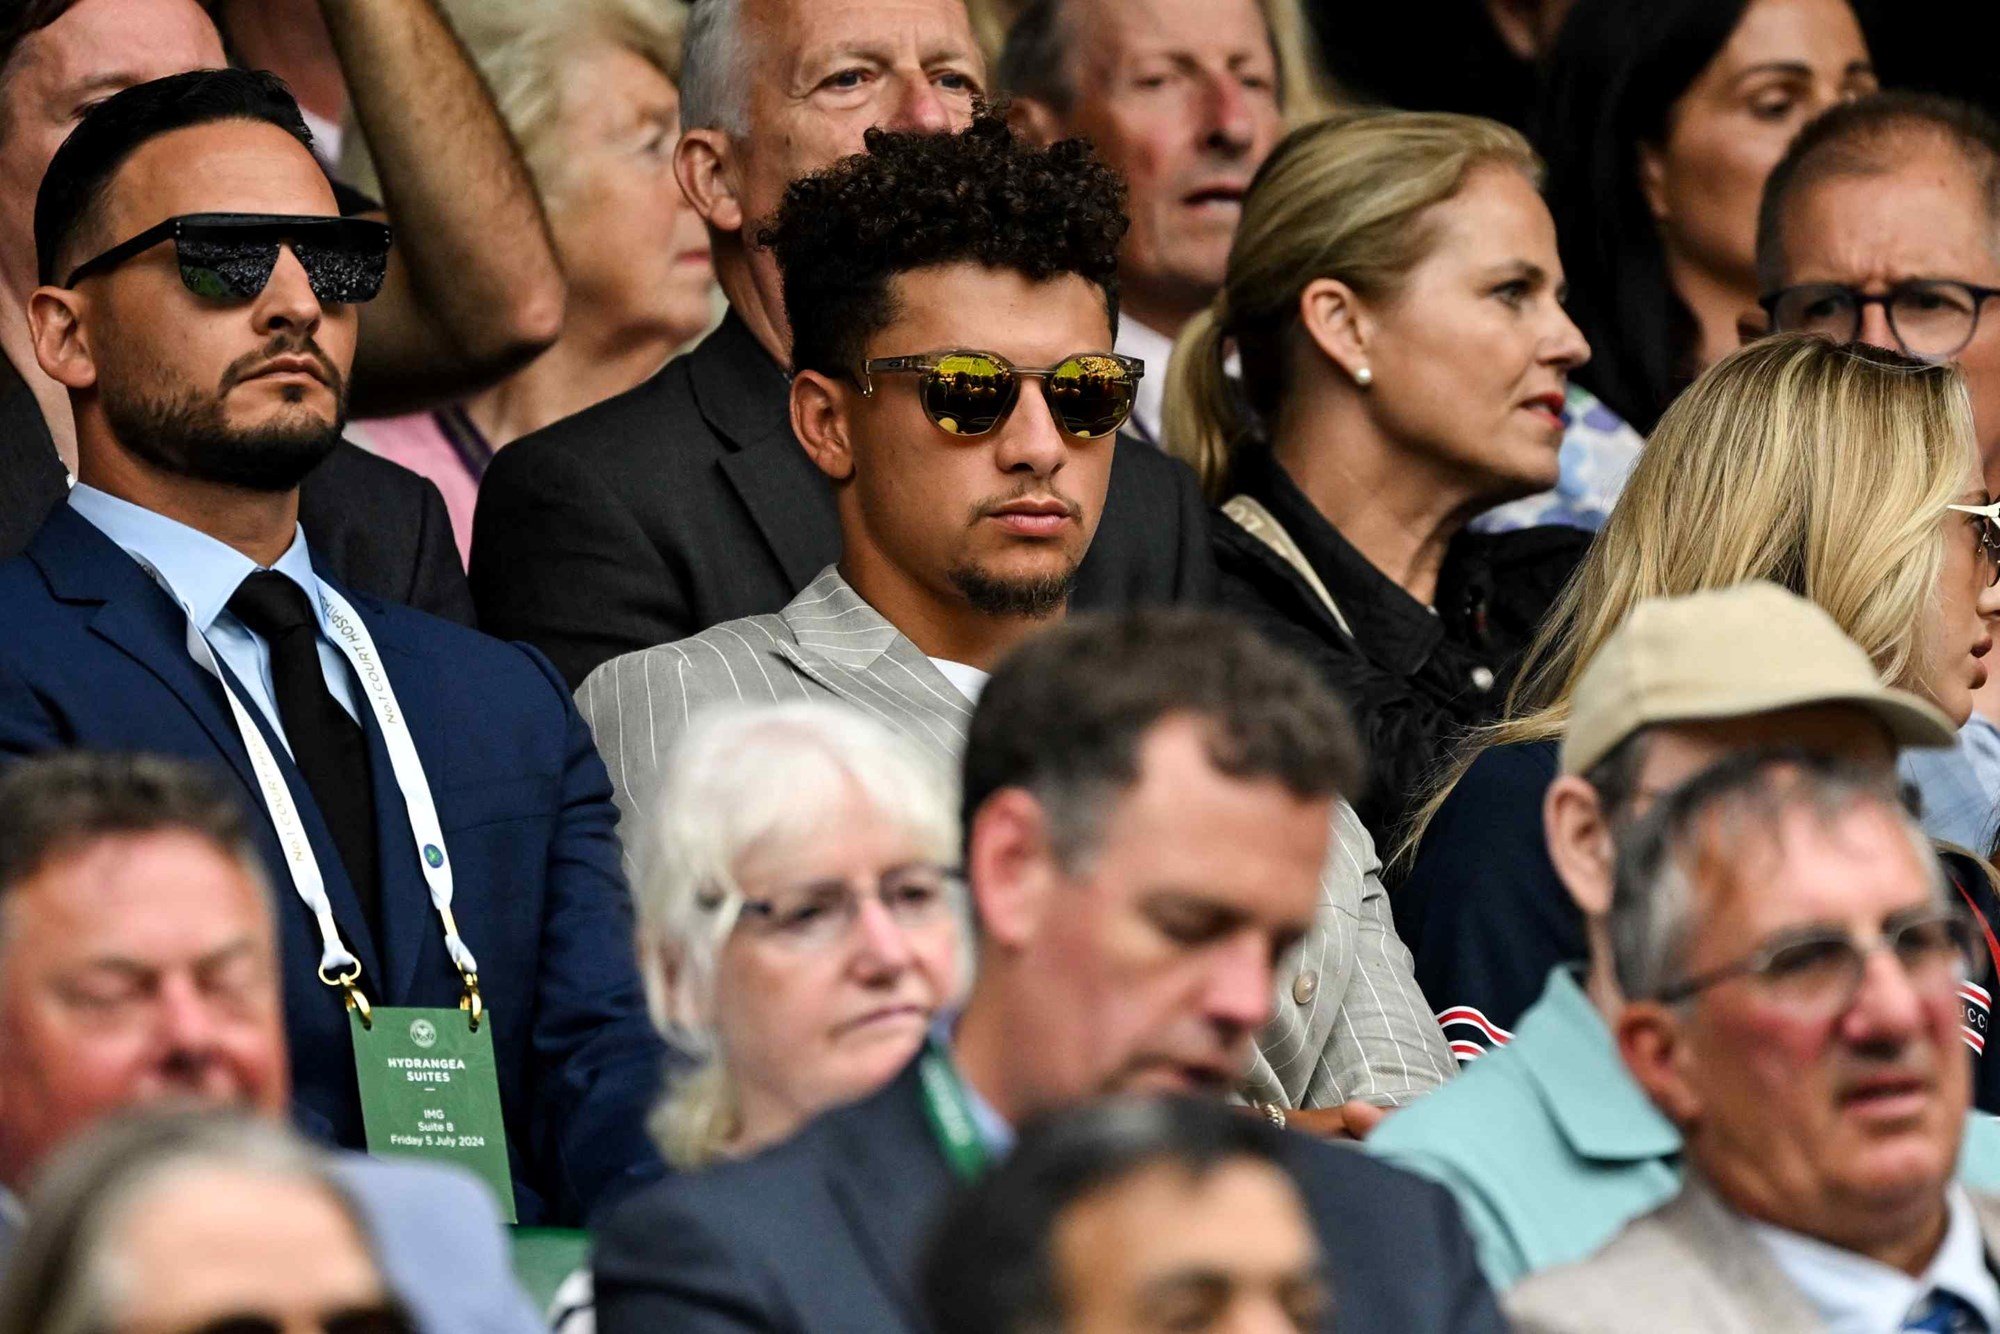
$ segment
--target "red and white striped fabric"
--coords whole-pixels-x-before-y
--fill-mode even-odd
[[[1483,1012],[1474,1007],[1461,1005],[1445,1009],[1436,1016],[1454,1056],[1462,1065],[1467,1064],[1490,1051],[1507,1045],[1514,1038],[1512,1033],[1489,1020]]]

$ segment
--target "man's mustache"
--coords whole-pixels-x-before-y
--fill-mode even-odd
[[[318,376],[340,398],[344,399],[344,378],[324,351],[309,334],[281,333],[272,337],[260,350],[240,357],[225,370],[219,388],[225,394],[274,359],[286,356],[301,356],[311,359],[315,364]]]

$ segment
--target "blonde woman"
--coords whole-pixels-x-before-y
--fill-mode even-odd
[[[1422,919],[1414,947],[1420,984],[1433,1004],[1481,1029],[1453,1034],[1485,1045],[1503,1040],[1542,991],[1551,969],[1587,954],[1582,918],[1558,879],[1544,845],[1540,802],[1554,775],[1574,685],[1603,643],[1641,599],[1680,596],[1763,579],[1815,602],[1871,657],[1884,682],[1932,700],[1955,724],[1966,721],[1999,604],[1991,520],[1947,507],[1983,504],[1967,396],[1957,371],[1870,348],[1792,335],[1755,343],[1720,361],[1669,407],[1575,582],[1562,595],[1525,660],[1510,719],[1486,731],[1417,824],[1404,919]]]
[[[1466,532],[1467,521],[1496,504],[1548,489],[1557,480],[1567,379],[1589,350],[1561,307],[1562,273],[1551,220],[1537,192],[1539,161],[1518,133],[1491,121],[1446,114],[1375,113],[1336,119],[1292,133],[1270,157],[1246,197],[1222,292],[1182,333],[1169,376],[1167,434],[1224,508],[1214,538],[1224,602],[1314,659],[1352,707],[1371,755],[1371,787],[1356,807],[1380,844],[1392,844],[1411,798],[1457,737],[1497,717],[1517,660],[1589,538],[1566,526],[1487,535]],[[1232,352],[1241,358],[1240,388],[1225,367]]]
[[[445,7],[489,85],[539,190],[569,293],[563,332],[553,348],[494,387],[437,412],[357,423],[351,433],[359,443],[432,479],[444,495],[463,560],[469,553],[476,488],[493,453],[513,440],[638,385],[707,329],[714,319],[713,277],[705,228],[682,196],[671,167],[679,132],[678,76],[686,5],[680,0],[447,0]],[[350,179],[370,180],[365,146],[357,134],[345,168]]]

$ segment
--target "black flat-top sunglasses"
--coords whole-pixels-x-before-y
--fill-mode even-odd
[[[861,392],[873,395],[872,374],[920,374],[919,398],[926,415],[941,431],[958,436],[980,436],[992,431],[1005,421],[1017,403],[1021,378],[1040,378],[1044,383],[1044,396],[1059,426],[1071,436],[1090,440],[1113,434],[1130,418],[1144,366],[1139,360],[1111,353],[1078,353],[1046,368],[1016,367],[998,354],[965,348],[917,355],[871,359],[863,364]]]
[[[373,299],[382,288],[391,244],[391,229],[386,223],[356,218],[228,213],[199,213],[171,217],[76,267],[63,286],[73,288],[85,278],[110,271],[165,240],[173,240],[182,283],[197,296],[226,301],[248,301],[262,293],[276,266],[281,247],[290,247],[304,270],[315,297],[323,304],[363,303]]]

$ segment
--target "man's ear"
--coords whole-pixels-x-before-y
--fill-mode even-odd
[[[97,373],[84,320],[86,301],[77,291],[45,286],[36,289],[29,297],[28,314],[31,336],[38,364],[48,376],[72,390],[88,389],[96,384]]]
[[[1736,325],[1740,343],[1747,344],[1767,335],[1772,331],[1770,318],[1762,307],[1753,305],[1740,312],[1737,318]]]
[[[1544,835],[1551,861],[1573,900],[1587,918],[1604,918],[1610,911],[1615,859],[1614,840],[1596,790],[1582,778],[1568,774],[1559,776],[1546,791],[1543,804]]]
[[[1370,353],[1376,323],[1352,288],[1337,279],[1321,277],[1307,284],[1299,296],[1300,323],[1319,351],[1345,375],[1364,387],[1373,380]]]
[[[1046,147],[1066,137],[1063,121],[1047,103],[1032,98],[1018,97],[1009,102],[1007,117],[1009,125],[1017,136],[1038,147]]]
[[[854,470],[848,414],[851,388],[814,370],[795,372],[792,382],[790,401],[793,432],[815,465],[833,482],[842,482],[851,478]]]
[[[744,228],[744,212],[733,182],[734,147],[727,133],[714,129],[684,129],[675,149],[673,163],[675,176],[687,201],[713,231],[738,234]]]
[[[990,795],[973,816],[968,840],[967,871],[981,934],[1001,948],[1019,949],[1034,938],[1055,892],[1058,877],[1055,854],[1050,841],[1047,817],[1039,801],[1023,788],[1007,788]]]
[[[1671,1008],[1652,1001],[1628,1002],[1615,1021],[1614,1036],[1627,1069],[1651,1101],[1671,1122],[1684,1130],[1700,1118],[1702,1101],[1688,1074],[1689,1050],[1679,1018]]]

